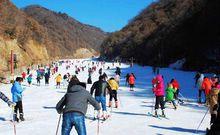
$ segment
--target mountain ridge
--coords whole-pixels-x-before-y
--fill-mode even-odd
[[[17,66],[20,68],[26,65],[44,63],[48,62],[50,60],[66,58],[81,58],[90,57],[95,55],[99,55],[99,49],[102,42],[107,35],[107,34],[100,29],[96,27],[89,25],[85,25],[63,13],[59,12],[57,13],[48,9],[38,6],[37,5],[38,10],[32,9],[37,6],[29,6],[25,8],[19,9],[12,3],[8,0],[0,0],[0,49],[1,57],[0,62],[3,63],[0,69],[1,72],[9,70],[10,51],[13,50],[16,55],[17,53],[18,61]]]
[[[163,67],[175,62],[178,60],[185,58],[187,62],[183,65],[183,69],[190,70],[198,70],[203,71],[207,70],[212,71],[219,67],[214,65],[219,65],[220,57],[217,55],[220,54],[219,43],[220,39],[218,26],[220,25],[220,5],[220,1],[214,0],[210,1],[206,0],[160,0],[155,2],[146,8],[138,15],[130,21],[128,25],[121,30],[112,34],[103,42],[102,47],[101,56],[113,59],[117,57],[127,60],[134,56],[136,62],[145,65],[149,65]]]

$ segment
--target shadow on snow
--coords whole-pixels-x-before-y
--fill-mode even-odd
[[[140,113],[128,112],[114,112],[113,110],[113,113],[118,114],[128,115],[137,116],[147,116],[147,114]]]
[[[163,127],[161,126],[149,125],[150,127],[162,129],[175,131],[179,132],[192,133],[196,133],[196,130],[194,129],[189,129],[178,127]],[[205,133],[205,131],[199,130],[197,132],[198,134]]]

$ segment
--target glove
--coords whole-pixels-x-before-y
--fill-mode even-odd
[[[12,108],[16,106],[16,103],[9,101],[8,100],[8,105],[11,109]]]

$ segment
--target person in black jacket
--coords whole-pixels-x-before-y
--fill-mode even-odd
[[[74,127],[75,125],[76,132],[77,130],[78,135],[86,135],[85,116],[85,115],[87,111],[88,103],[89,103],[94,106],[95,110],[100,110],[101,109],[99,104],[98,103],[85,88],[85,85],[81,85],[83,84],[77,79],[78,78],[72,77],[68,86],[68,88],[67,92],[61,100],[57,103],[56,108],[56,109],[59,114],[63,113],[62,131],[62,135],[69,135],[73,125]]]
[[[49,80],[50,76],[48,72],[47,73],[46,72],[44,76],[45,78],[45,85],[49,85]]]
[[[95,98],[98,103],[101,103],[103,114],[102,118],[103,117],[105,119],[107,119],[109,115],[107,113],[106,103],[106,99],[107,89],[110,93],[111,89],[111,88],[107,81],[104,80],[104,76],[99,76],[99,80],[94,83],[91,88],[90,93],[92,96],[94,91],[95,91]]]
[[[129,83],[129,79],[130,75],[128,72],[125,77],[126,78],[125,85],[126,87]]]
[[[117,75],[121,76],[121,69],[118,67],[116,67],[116,68],[115,74],[119,74]]]

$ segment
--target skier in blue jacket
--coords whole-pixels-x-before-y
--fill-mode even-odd
[[[17,77],[11,89],[13,103],[14,101],[16,104],[15,108],[14,109],[14,120],[18,122],[19,120],[17,116],[17,113],[19,109],[19,117],[21,121],[24,121],[25,120],[23,116],[23,112],[22,99],[22,92],[24,91],[21,86],[22,81],[23,83],[23,78],[19,77]]]

